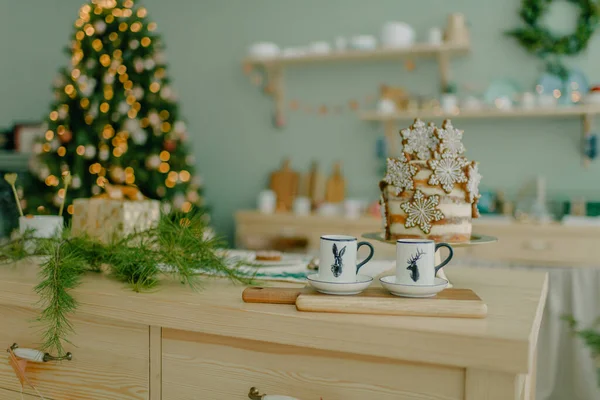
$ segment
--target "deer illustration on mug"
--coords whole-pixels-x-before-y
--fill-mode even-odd
[[[407,260],[408,265],[407,269],[411,271],[410,278],[415,282],[419,281],[420,276],[418,268],[417,262],[425,252],[424,252],[419,249],[417,249],[417,254],[411,257]]]
[[[332,249],[334,257],[334,264],[332,264],[331,270],[333,274],[336,278],[340,276],[342,274],[343,266],[342,256],[344,255],[346,249],[345,245],[338,253],[338,249],[336,244],[334,243],[332,247]]]

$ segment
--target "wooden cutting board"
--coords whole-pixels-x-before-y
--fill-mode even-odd
[[[314,291],[309,288],[289,288],[267,287],[257,287],[248,287],[243,291],[242,296],[243,301],[249,303],[287,304],[291,305],[295,305],[297,297],[302,293],[313,293]]]
[[[392,295],[380,287],[370,288],[358,295],[348,296],[338,296],[322,294],[308,288],[249,287],[243,293],[242,297],[245,302],[254,303],[295,304],[299,311],[386,315],[443,317],[464,318],[484,318],[487,314],[487,306],[478,295],[469,289],[448,288],[431,298],[405,298]]]

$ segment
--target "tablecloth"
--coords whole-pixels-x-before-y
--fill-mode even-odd
[[[507,264],[474,260],[465,260],[460,263],[470,266],[543,270],[549,273],[549,289],[538,340],[537,379],[536,400],[600,400],[600,383],[597,378],[598,361],[592,358],[590,350],[579,337],[573,335],[567,322],[561,318],[566,315],[571,315],[578,321],[581,328],[591,327],[600,316],[600,267],[595,266],[581,267],[545,267],[529,265]]]

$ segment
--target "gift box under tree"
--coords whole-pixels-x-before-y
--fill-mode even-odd
[[[160,217],[160,201],[143,198],[140,194],[128,195],[124,194],[114,195],[120,191],[107,191],[107,193],[90,198],[75,199],[73,203],[74,209],[72,224],[72,231],[74,235],[86,234],[107,243],[115,238],[119,238],[135,232],[145,231],[156,226]]]

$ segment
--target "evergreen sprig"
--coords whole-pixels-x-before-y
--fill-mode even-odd
[[[166,214],[161,216],[156,226],[149,230],[133,233],[108,244],[102,243],[86,235],[71,237],[70,229],[65,229],[60,237],[49,239],[35,239],[30,232],[0,247],[0,260],[5,262],[21,260],[33,255],[44,257],[39,276],[41,280],[35,288],[43,308],[39,318],[44,327],[42,348],[60,356],[65,354],[64,345],[74,330],[69,318],[77,308],[77,301],[70,292],[81,283],[82,276],[87,272],[108,271],[112,277],[129,285],[134,290],[139,292],[155,288],[160,282],[161,276],[172,276],[193,289],[199,289],[202,276],[208,275],[226,277],[235,282],[251,283],[255,275],[246,273],[238,268],[244,261],[232,262],[217,250],[225,244],[220,239],[209,237],[203,212],[183,214]]]
[[[595,322],[594,326],[590,327],[586,329],[578,329],[578,322],[571,316],[564,316],[563,319],[568,322],[572,332],[582,339],[587,346],[591,349],[592,356],[596,364],[598,385],[600,386],[600,331],[593,329],[596,327],[600,327],[600,318]]]
[[[86,261],[83,253],[70,246],[68,239],[62,237],[57,239],[39,240],[39,249],[41,254],[47,254],[47,259],[41,265],[39,276],[41,280],[35,288],[36,293],[40,296],[40,300],[43,308],[38,320],[46,327],[43,334],[43,342],[41,346],[43,350],[54,351],[61,356],[65,353],[63,343],[69,343],[68,337],[74,330],[69,318],[77,307],[77,303],[70,291],[81,283],[81,276],[85,270]]]
[[[0,264],[13,263],[17,261],[21,260],[31,255],[28,251],[26,251],[25,243],[35,241],[35,240],[31,231],[30,231],[16,238],[6,242],[0,245]]]

